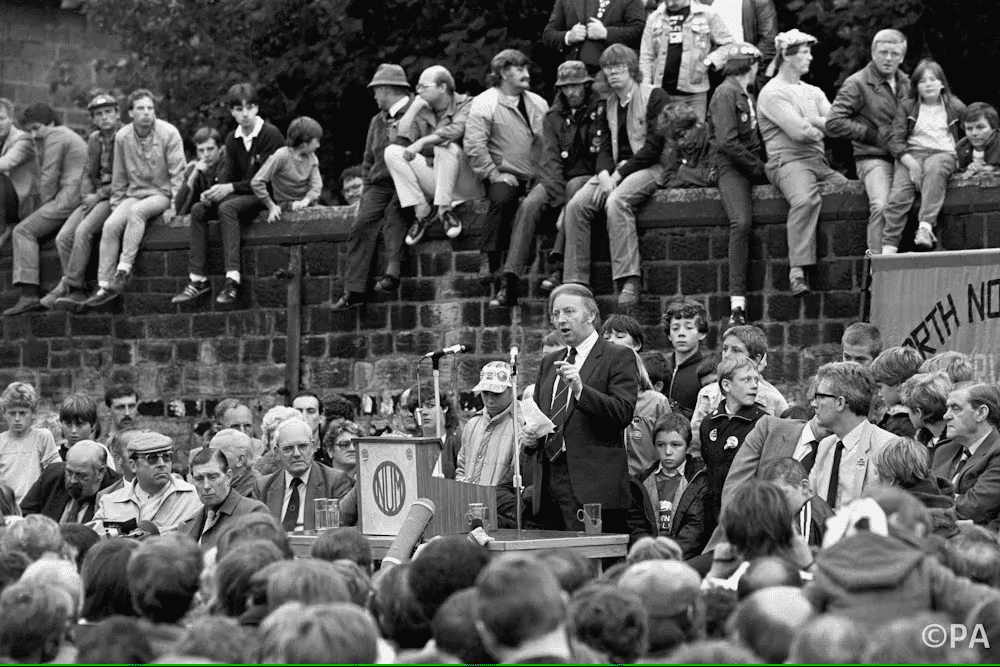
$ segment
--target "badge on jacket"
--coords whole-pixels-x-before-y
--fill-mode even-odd
[[[718,435],[718,430],[716,429],[712,429],[709,434],[709,439],[714,443],[717,439]]]
[[[742,113],[741,112],[740,117],[741,122],[746,123],[749,119],[749,115],[746,113]]]
[[[857,467],[860,469],[864,469],[866,466],[866,459],[863,457],[858,459],[857,463]]]
[[[734,436],[730,436],[727,440],[724,446],[724,450],[732,449],[736,448],[739,444],[738,438]]]
[[[564,149],[561,153],[561,157],[566,160],[569,156],[569,152],[565,150]]]

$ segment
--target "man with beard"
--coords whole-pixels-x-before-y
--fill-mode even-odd
[[[30,489],[21,503],[21,510],[24,515],[39,513],[61,523],[85,523],[91,520],[95,512],[97,492],[113,484],[118,476],[107,467],[107,450],[100,444],[92,440],[80,440],[69,448],[65,462],[53,463],[44,469],[41,476]]]
[[[179,532],[186,533],[198,543],[203,552],[212,548],[221,534],[234,518],[256,512],[265,513],[269,510],[263,503],[243,496],[231,486],[233,474],[226,456],[221,449],[202,449],[192,459],[190,465],[190,477],[204,506],[195,516],[181,527]]]
[[[490,303],[490,307],[511,307],[517,304],[519,289],[519,276],[532,261],[536,248],[536,229],[544,211],[561,208],[596,172],[597,157],[602,142],[608,135],[600,130],[605,107],[591,88],[592,79],[582,61],[570,60],[559,65],[556,86],[560,93],[543,121],[542,158],[536,175],[538,180],[518,208],[514,220],[510,248],[504,269],[504,284]]]
[[[95,530],[100,533],[107,533],[108,529],[116,529],[124,534],[133,530],[138,522],[152,522],[161,534],[176,530],[179,525],[192,518],[202,507],[195,487],[178,477],[173,477],[171,473],[173,458],[173,441],[167,436],[151,431],[142,431],[129,438],[126,447],[129,465],[135,476],[134,480],[116,491],[102,496],[94,516]]]
[[[530,91],[529,58],[516,49],[506,49],[497,54],[490,63],[494,86],[474,98],[467,123],[464,146],[473,172],[486,183],[489,208],[482,231],[481,247],[480,282],[492,283],[493,272],[499,269],[501,256],[510,244],[511,228],[520,197],[529,191],[541,151],[541,140],[545,115],[548,111],[548,104],[542,97]]]

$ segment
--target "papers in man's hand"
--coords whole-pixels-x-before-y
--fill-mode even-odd
[[[555,425],[539,408],[532,398],[528,398],[520,401],[520,405],[521,413],[524,419],[524,426],[523,431],[526,436],[538,438],[555,432]]]

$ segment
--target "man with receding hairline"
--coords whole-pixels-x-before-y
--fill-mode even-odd
[[[353,487],[353,481],[346,474],[313,461],[316,445],[313,441],[310,426],[304,421],[298,418],[285,420],[276,428],[274,449],[283,468],[264,479],[260,497],[266,504],[272,515],[280,521],[287,532],[315,529],[314,500],[320,498],[343,499]]]
[[[221,449],[201,449],[190,461],[190,478],[204,507],[191,519],[179,528],[179,532],[187,534],[198,543],[203,552],[215,546],[217,539],[234,518],[256,512],[267,513],[268,509],[263,503],[243,496],[232,487],[232,471],[226,456]]]
[[[233,489],[247,498],[259,499],[260,490],[265,480],[265,476],[253,469],[254,456],[252,439],[245,433],[238,430],[229,428],[221,431],[214,436],[209,444],[209,448],[221,450],[225,456],[232,474],[231,484]]]
[[[578,284],[563,284],[553,291],[548,302],[551,319],[565,346],[543,358],[536,387],[536,401],[542,412],[556,425],[555,433],[539,438],[525,452],[533,464],[533,508],[536,520],[548,529],[582,531],[583,525],[576,513],[586,503],[601,503],[604,532],[628,532],[625,515],[631,501],[627,455],[622,443],[622,433],[631,422],[638,393],[638,368],[635,353],[629,348],[612,344],[598,335],[596,328],[599,316],[597,305],[590,290]]]
[[[108,453],[103,445],[91,440],[80,440],[68,450],[65,463],[57,462],[47,466],[21,502],[21,510],[24,515],[39,513],[61,523],[86,523],[94,517],[97,492],[112,485],[118,476],[106,466]]]

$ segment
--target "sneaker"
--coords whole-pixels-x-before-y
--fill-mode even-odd
[[[811,290],[805,276],[790,276],[790,286],[793,296],[798,297],[804,296],[810,293]]]
[[[409,229],[405,238],[405,243],[411,246],[417,244],[423,237],[435,217],[432,211],[423,217],[416,219]]]
[[[400,284],[400,277],[389,274],[385,274],[377,279],[374,286],[374,289],[379,292],[388,293],[395,293]]]
[[[491,308],[511,308],[518,305],[519,279],[515,274],[506,274],[504,278],[505,282],[504,286],[497,290],[495,297],[489,301],[488,306]]]
[[[445,234],[449,239],[454,239],[462,233],[463,229],[462,223],[452,209],[448,208],[441,211],[439,215],[441,219],[444,228]]]
[[[174,296],[170,301],[175,304],[181,304],[193,301],[199,298],[210,291],[210,285],[207,279],[202,281],[191,281],[182,292]]]
[[[932,230],[928,225],[921,224],[916,233],[914,239],[914,245],[918,248],[925,250],[933,250],[937,243],[937,239]]]
[[[634,307],[638,305],[640,301],[641,288],[638,279],[634,278],[628,278],[618,294],[618,307],[624,309]]]
[[[122,296],[121,292],[115,291],[110,287],[100,287],[92,296],[83,302],[82,308],[95,308],[106,304]]]
[[[55,300],[54,307],[62,310],[66,310],[70,312],[77,312],[84,304],[88,298],[84,290],[72,289],[64,296],[60,297]]]
[[[561,284],[561,279],[562,275],[560,270],[555,270],[547,277],[541,281],[540,288],[543,293],[549,293]]]
[[[128,282],[130,279],[130,274],[128,271],[118,270],[112,279],[109,290],[118,294],[120,294],[124,292]]]
[[[745,313],[743,308],[738,307],[731,310],[728,322],[729,327],[738,326],[742,326],[746,324],[746,320]]]
[[[14,306],[13,306],[2,312],[2,317],[9,317],[16,316],[43,309],[43,307],[37,297],[21,296]]]
[[[361,306],[366,302],[365,295],[352,292],[350,292],[343,295],[332,305],[331,310],[334,311],[342,311]]]
[[[40,301],[41,306],[49,310],[53,309],[58,298],[66,296],[69,293],[70,289],[64,280],[60,280],[56,287],[43,297]]]
[[[227,278],[225,285],[216,298],[216,304],[228,305],[234,303],[237,299],[240,286],[240,283],[230,278]]]

